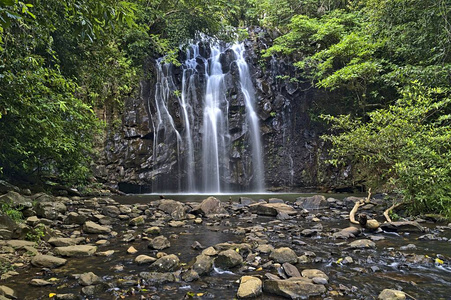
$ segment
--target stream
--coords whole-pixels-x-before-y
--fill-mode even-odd
[[[343,195],[325,195],[335,199],[327,209],[305,211],[298,208],[299,213],[286,219],[252,213],[237,200],[243,195],[216,195],[231,216],[211,218],[202,217],[202,222],[198,225],[193,218],[185,219],[181,227],[172,227],[167,224],[170,217],[151,204],[159,200],[158,195],[116,196],[106,202],[93,200],[91,216],[103,212],[103,207],[114,203],[119,207],[128,207],[147,216],[144,226],[129,226],[128,221],[112,218],[111,227],[116,234],[104,235],[80,232],[80,226],[65,225],[59,220],[50,226],[62,236],[73,237],[78,235],[86,238],[86,244],[106,239],[107,243],[98,243],[97,253],[114,250],[113,256],[100,256],[70,257],[65,265],[53,269],[36,267],[25,264],[14,269],[20,274],[1,281],[1,285],[5,285],[16,291],[18,299],[47,299],[54,294],[60,295],[54,299],[235,299],[241,277],[245,275],[257,276],[264,280],[266,273],[279,274],[278,265],[271,263],[268,254],[252,252],[242,254],[245,261],[241,266],[225,270],[214,268],[209,274],[200,276],[199,280],[188,282],[180,279],[180,270],[185,271],[205,248],[222,243],[248,243],[254,248],[264,240],[275,248],[289,247],[301,258],[295,266],[299,269],[319,269],[329,277],[325,293],[308,299],[375,299],[383,289],[389,288],[403,291],[415,299],[451,299],[451,228],[446,224],[422,222],[421,226],[427,228],[427,232],[383,232],[379,233],[365,232],[357,238],[335,239],[332,234],[351,225],[345,216],[350,212],[342,204]],[[144,254],[158,258],[158,252],[178,255],[182,268],[175,272],[175,283],[143,278],[140,273],[149,271],[149,265],[139,265],[134,260],[137,255]],[[149,249],[145,229],[156,225],[170,242],[170,247],[160,251]],[[77,279],[77,274],[92,272],[102,278],[103,283],[90,295],[85,295]],[[208,197],[204,195],[166,195],[166,197],[192,206]],[[245,195],[255,200],[276,197],[291,205],[300,194],[281,194],[259,195]],[[375,243],[375,248],[351,249],[349,243],[357,239],[368,239]],[[84,201],[76,199],[67,203],[68,211],[82,211]],[[46,286],[31,286],[30,281],[36,278],[45,279],[53,284]],[[279,296],[264,292],[256,299],[285,299]],[[52,246],[42,245],[38,249],[43,253],[52,253]],[[381,221],[379,211],[370,208],[366,213],[375,215]],[[137,254],[128,254],[127,249],[132,246],[137,250]],[[256,265],[250,264],[250,257],[261,261]],[[307,233],[304,229],[313,229],[313,233]],[[17,255],[28,255],[18,250]]]

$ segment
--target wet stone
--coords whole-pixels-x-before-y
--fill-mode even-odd
[[[306,299],[312,296],[317,296],[327,291],[324,285],[316,284],[312,283],[312,281],[306,278],[298,277],[294,277],[289,279],[283,280],[268,280],[264,282],[263,290],[269,293],[278,295],[286,298],[297,299]]]
[[[260,296],[262,293],[262,289],[263,285],[262,281],[258,278],[253,276],[243,276],[240,280],[240,285],[237,292],[237,297],[241,299],[242,298],[254,298]]]
[[[147,234],[154,235],[159,235],[161,233],[161,229],[158,227],[155,226],[151,227],[145,230],[146,235]]]
[[[213,257],[201,254],[202,255],[197,256],[195,262],[192,267],[194,271],[195,271],[201,276],[210,272],[213,268]]]
[[[33,257],[31,261],[32,265],[38,267],[55,268],[63,265],[66,264],[67,260],[65,259],[49,255],[37,255]]]
[[[88,286],[98,284],[102,282],[102,279],[98,276],[92,272],[89,272],[81,274],[78,281],[80,285],[84,286]]]
[[[103,226],[98,224],[91,221],[87,221],[83,226],[83,228],[84,232],[88,233],[99,234],[106,233],[110,233],[111,231],[112,230],[108,227]]]
[[[198,280],[200,278],[199,274],[195,271],[191,269],[190,269],[183,273],[182,278],[185,282],[190,282]]]
[[[96,246],[86,245],[77,245],[73,246],[61,247],[56,247],[55,249],[55,253],[62,256],[72,257],[75,256],[88,256],[92,255],[96,252],[97,248]]]
[[[158,259],[145,255],[140,255],[135,258],[135,262],[139,265],[146,264],[150,264],[156,261]]]
[[[235,251],[231,249],[228,250],[220,252],[214,262],[216,266],[223,269],[227,269],[232,268],[239,265],[243,263],[243,259],[240,254]]]
[[[352,249],[362,249],[375,248],[376,246],[376,245],[373,241],[366,239],[360,239],[362,240],[357,240],[350,243],[349,242],[349,247]]]
[[[404,292],[396,290],[390,289],[384,289],[379,295],[377,299],[380,300],[404,300],[406,299],[406,295]]]
[[[152,282],[161,284],[170,282],[174,282],[177,280],[174,274],[172,273],[149,272],[148,272],[143,272],[139,273],[139,276],[149,282]]]
[[[170,247],[171,245],[169,241],[166,237],[162,236],[159,236],[151,240],[148,246],[149,248],[157,250],[162,250]]]
[[[285,272],[288,277],[300,277],[301,275],[298,269],[293,265],[289,263],[283,263],[283,265],[282,266]]]
[[[1,285],[0,288],[0,295],[3,296],[4,296],[9,299],[17,299],[17,293],[12,289],[4,285]]]
[[[323,271],[316,269],[306,269],[301,272],[301,274],[302,276],[307,278],[312,279],[316,277],[324,278],[324,279],[328,280],[329,278]]]
[[[51,285],[54,283],[41,279],[32,279],[30,283],[31,285],[36,286],[44,286]]]
[[[67,246],[71,246],[79,244],[85,241],[85,238],[81,237],[75,238],[64,238],[58,237],[60,238],[50,238],[47,242],[56,247]]]
[[[170,255],[164,256],[156,260],[150,267],[150,269],[156,271],[160,272],[164,272],[173,271],[178,268],[179,264],[179,259],[176,255],[172,254]]]
[[[275,262],[282,263],[282,264],[286,262],[291,263],[296,263],[298,259],[297,255],[296,254],[293,250],[287,247],[284,247],[273,250],[270,255],[269,258],[275,261]]]

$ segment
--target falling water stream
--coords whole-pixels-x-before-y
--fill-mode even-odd
[[[233,51],[234,59],[230,64],[235,64],[239,72],[239,80],[240,92],[244,99],[245,115],[242,131],[246,133],[244,143],[250,150],[250,165],[246,171],[250,179],[249,184],[246,188],[247,192],[263,192],[265,188],[263,157],[259,126],[259,120],[255,108],[256,104],[255,93],[248,65],[245,59],[245,49],[243,44],[236,43],[230,47],[224,47],[216,43],[207,44],[198,42],[188,46],[186,50],[186,58],[181,67],[182,72],[181,91],[175,82],[174,66],[161,59],[157,60],[157,82],[155,88],[154,108],[156,112],[153,117],[154,138],[153,157],[154,174],[156,174],[153,192],[169,192],[163,184],[159,184],[158,177],[166,172],[160,171],[163,159],[171,159],[176,162],[169,165],[177,167],[178,177],[177,192],[189,193],[198,192],[218,193],[231,191],[230,182],[231,173],[230,168],[230,159],[232,148],[232,142],[229,126],[229,109],[230,101],[225,82],[229,66],[225,66],[224,58],[226,51]],[[179,111],[171,108],[171,101],[178,101]],[[166,149],[167,145],[173,145],[175,140],[177,149]],[[180,124],[176,123],[177,117],[181,120]]]

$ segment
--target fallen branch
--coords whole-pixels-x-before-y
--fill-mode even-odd
[[[386,219],[386,221],[390,223],[391,221],[392,223],[392,221],[389,215],[392,210],[402,205],[404,203],[402,202],[400,203],[394,204],[386,210],[385,210],[383,214]]]
[[[357,220],[356,222],[355,216],[359,207],[367,203],[368,202],[370,202],[371,194],[371,188],[369,188],[368,193],[366,200],[360,200],[357,202],[355,204],[349,215],[350,222],[354,224],[360,224]]]

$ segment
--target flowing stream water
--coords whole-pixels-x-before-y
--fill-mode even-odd
[[[340,205],[326,209],[303,213],[291,219],[280,220],[275,217],[248,214],[238,203],[239,196],[251,197],[255,200],[277,197],[289,203],[301,195],[292,194],[244,195],[231,194],[219,196],[230,215],[226,218],[205,218],[201,224],[195,224],[193,220],[186,220],[182,227],[172,227],[167,224],[168,217],[154,208],[143,226],[131,227],[126,221],[112,220],[112,229],[118,234],[108,236],[93,234],[82,234],[92,243],[107,238],[108,242],[99,244],[98,252],[114,249],[114,254],[106,257],[101,256],[75,257],[69,258],[66,265],[52,269],[26,266],[18,269],[19,275],[3,280],[2,284],[15,289],[19,299],[49,299],[49,294],[60,294],[71,293],[85,299],[186,299],[192,297],[199,299],[235,299],[241,276],[248,275],[264,278],[266,273],[281,274],[275,265],[265,266],[265,262],[269,261],[267,254],[255,252],[243,255],[247,261],[242,266],[226,271],[215,269],[192,283],[179,279],[174,282],[163,282],[142,279],[141,272],[149,272],[149,265],[139,265],[133,260],[141,253],[156,257],[158,251],[147,248],[149,241],[145,239],[145,229],[151,226],[159,226],[162,234],[170,240],[171,246],[163,251],[168,254],[175,254],[179,257],[183,272],[202,251],[193,247],[197,242],[205,247],[227,242],[252,244],[261,239],[276,247],[290,247],[305,261],[295,265],[299,269],[320,269],[328,275],[327,293],[310,299],[376,299],[378,294],[385,288],[402,290],[417,299],[450,299],[451,281],[451,227],[425,223],[421,224],[430,228],[429,234],[438,237],[434,240],[423,239],[424,233],[376,233],[367,232],[356,239],[374,239],[376,247],[367,249],[350,249],[349,243],[355,239],[343,240],[331,238],[332,233],[349,226],[349,221],[342,217],[349,212]],[[130,207],[132,212],[152,208],[152,203],[158,200],[157,195],[137,195],[125,197],[116,197],[118,207]],[[92,272],[101,277],[104,284],[91,296],[82,296],[82,286],[78,285],[77,274]],[[173,195],[175,199],[192,205],[207,197],[203,195]],[[41,278],[52,282],[50,286],[35,287],[29,285],[32,278]],[[79,227],[59,225],[55,222],[56,228],[67,234],[73,234]],[[275,300],[284,298],[266,292],[257,299]],[[302,233],[304,229],[318,229],[317,235],[306,236]],[[87,212],[86,205],[68,208],[72,211]],[[254,259],[261,259],[260,268],[252,268],[250,262]],[[137,254],[128,254],[127,250],[131,245],[138,250]],[[94,211],[102,211],[106,204],[100,204]],[[341,263],[346,256],[352,258],[352,262]],[[411,244],[409,250],[401,248]]]

